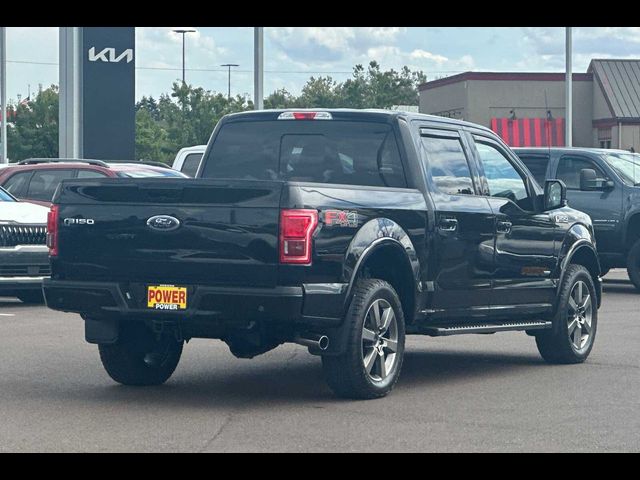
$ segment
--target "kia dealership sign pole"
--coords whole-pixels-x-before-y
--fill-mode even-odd
[[[82,158],[81,125],[81,47],[81,27],[60,27],[59,33],[59,158]]]

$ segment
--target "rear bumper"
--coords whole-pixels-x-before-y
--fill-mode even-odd
[[[26,290],[38,290],[42,288],[42,281],[48,274],[50,269],[49,265],[48,250],[46,246],[42,245],[23,245],[25,246],[7,247],[0,247],[0,293],[5,294],[10,294]]]
[[[347,284],[309,284],[301,286],[283,286],[272,288],[251,288],[188,286],[187,309],[178,311],[163,311],[146,308],[146,284],[125,284],[109,282],[85,282],[56,280],[47,278],[43,282],[44,295],[48,307],[56,310],[80,313],[88,317],[97,316],[111,316],[162,319],[195,318],[201,321],[269,321],[289,323],[303,322],[310,325],[333,326],[340,323]]]
[[[0,294],[4,294],[18,292],[28,290],[40,290],[42,287],[42,283],[45,277],[0,277]]]

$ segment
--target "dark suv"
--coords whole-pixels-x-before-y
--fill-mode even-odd
[[[399,377],[407,333],[436,336],[521,330],[534,337],[541,355],[549,362],[574,363],[585,361],[594,343],[600,297],[599,266],[589,216],[566,206],[563,182],[547,181],[543,192],[519,158],[491,131],[478,125],[442,118],[396,111],[340,110],[273,110],[248,112],[224,116],[213,132],[196,179],[122,179],[117,182],[97,179],[63,181],[52,205],[48,221],[52,277],[43,284],[48,307],[82,314],[87,341],[98,344],[103,367],[116,382],[135,385],[161,384],[171,376],[180,358],[184,341],[193,338],[223,339],[236,357],[251,358],[287,342],[297,342],[321,357],[327,381],[338,395],[359,398],[381,397],[391,390]]]
[[[49,206],[53,195],[60,182],[65,179],[102,178],[136,178],[159,177],[187,177],[182,174],[159,162],[82,160],[68,159],[28,159],[0,169],[0,185],[18,199]]]
[[[636,288],[640,291],[640,155],[623,150],[584,148],[522,148],[514,149],[536,178],[542,185],[547,178],[558,178],[566,184],[569,205],[590,215],[594,226],[601,266],[604,274],[611,268],[627,267],[628,275]]]

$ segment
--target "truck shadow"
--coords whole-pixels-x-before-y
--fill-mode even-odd
[[[258,405],[275,407],[296,403],[308,403],[319,409],[336,402],[353,402],[336,398],[325,384],[319,359],[315,359],[290,364],[264,366],[233,372],[222,367],[196,371],[179,370],[169,382],[163,386],[142,388],[117,385],[95,387],[74,393],[76,400],[95,400],[101,403],[122,403],[130,406],[134,403],[140,405],[177,408],[240,408]],[[395,390],[384,402],[412,389],[445,389],[459,382],[478,381],[491,377],[520,376],[535,369],[550,368],[538,356],[489,353],[473,353],[461,351],[407,351],[401,376]]]
[[[609,279],[605,277],[603,280],[603,293],[638,293],[631,281],[626,279],[614,278]]]

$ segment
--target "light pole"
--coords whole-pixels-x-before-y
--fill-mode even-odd
[[[257,110],[263,110],[263,93],[264,67],[263,44],[263,27],[254,27],[254,108]]]
[[[0,27],[0,106],[1,112],[0,119],[2,123],[0,136],[1,138],[2,147],[0,151],[0,163],[8,163],[7,152],[7,120],[6,116],[7,112],[6,97],[6,27]]]
[[[572,27],[566,27],[566,42],[565,46],[566,50],[565,55],[566,66],[565,83],[565,132],[566,146],[571,147],[573,142],[572,137],[572,59]]]
[[[185,83],[185,34],[188,33],[192,33],[197,31],[194,29],[174,29],[173,32],[176,33],[182,34],[182,80],[183,86]]]
[[[228,64],[224,64],[220,66],[225,67],[229,68],[228,69],[228,101],[230,101],[230,81],[231,75],[230,77],[231,67],[237,67],[240,65],[236,64],[232,64],[230,63]]]

